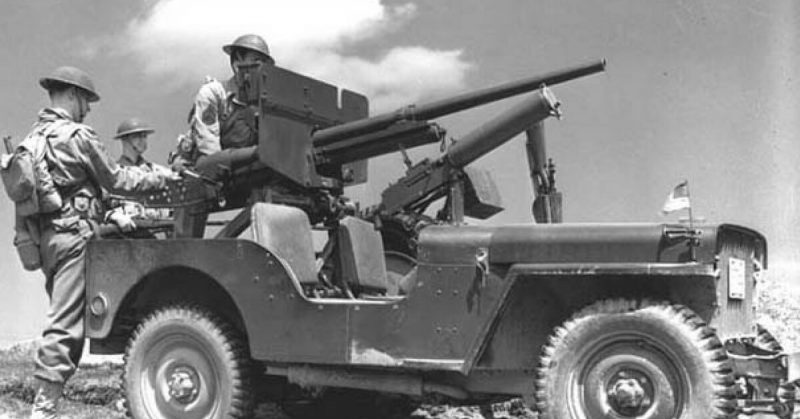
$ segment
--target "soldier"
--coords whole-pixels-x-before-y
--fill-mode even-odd
[[[264,39],[258,35],[248,34],[237,37],[233,43],[223,46],[223,51],[229,55],[233,76],[224,83],[209,77],[199,90],[189,115],[189,132],[179,137],[177,151],[171,155],[170,160],[173,169],[179,171],[189,166],[196,167],[202,174],[216,178],[218,168],[204,166],[204,158],[225,149],[245,147],[257,144],[256,117],[254,110],[236,98],[237,91],[236,78],[241,64],[255,62],[265,64],[274,65],[274,60]],[[175,216],[175,236],[180,237],[202,237],[208,213],[200,206],[176,209]]]
[[[157,171],[170,172],[168,168],[154,163],[144,158],[143,153],[148,149],[148,137],[156,131],[139,118],[130,118],[120,123],[114,138],[120,140],[122,147],[122,153],[116,162],[121,166],[135,166],[147,172]],[[142,219],[169,219],[169,211],[165,209],[146,208],[136,201],[121,199],[112,200],[118,203],[112,211],[117,211],[131,217]]]
[[[178,149],[171,159],[172,167],[196,166],[203,157],[221,151],[222,149],[244,147],[256,144],[255,115],[252,109],[236,98],[237,91],[236,78],[241,64],[254,62],[274,64],[267,43],[258,35],[248,34],[236,38],[233,43],[223,46],[223,51],[230,56],[230,63],[234,76],[224,82],[208,77],[197,93],[189,117],[189,134],[180,137]]]
[[[84,271],[86,244],[93,234],[90,224],[101,220],[104,212],[99,198],[102,187],[112,192],[128,194],[163,189],[167,180],[177,175],[158,172],[147,173],[132,167],[120,167],[109,157],[93,130],[82,122],[90,110],[90,103],[98,101],[99,97],[91,80],[85,72],[73,67],[59,67],[49,76],[40,79],[40,85],[49,92],[51,106],[40,111],[30,135],[41,135],[47,143],[46,161],[64,205],[55,212],[30,216],[20,220],[27,226],[39,245],[41,268],[46,280],[45,287],[50,303],[46,318],[46,324],[35,358],[35,375],[37,387],[31,418],[55,418],[65,382],[73,375],[81,357],[84,341]],[[124,220],[119,221],[112,216],[111,220],[125,229]]]
[[[148,137],[156,131],[143,121],[137,118],[130,118],[120,123],[118,127],[117,132],[114,138],[120,140],[122,147],[122,152],[117,162],[120,166],[137,166],[144,170],[149,171],[160,170],[158,166],[144,158],[143,153],[148,149]]]

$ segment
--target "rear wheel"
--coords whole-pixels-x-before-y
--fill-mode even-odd
[[[159,309],[145,319],[139,326],[131,339],[125,355],[124,383],[129,415],[136,419],[177,418],[195,419],[248,418],[252,416],[252,389],[248,378],[249,359],[244,343],[228,325],[204,309],[180,305]]]
[[[611,418],[683,419],[698,418],[720,419],[733,417],[736,407],[734,382],[730,361],[714,332],[692,311],[683,306],[640,302],[629,300],[608,300],[596,303],[580,311],[555,331],[544,350],[537,378],[535,399],[542,419],[588,419]]]

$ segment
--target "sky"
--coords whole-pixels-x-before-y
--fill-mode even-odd
[[[37,80],[61,65],[73,65],[90,72],[101,97],[85,122],[95,129],[111,155],[118,156],[121,147],[111,139],[121,119],[134,116],[148,120],[156,130],[146,156],[163,164],[178,134],[184,131],[192,96],[206,76],[229,78],[231,69],[221,47],[243,33],[258,33],[267,40],[278,65],[368,95],[373,114],[603,58],[609,61],[606,72],[552,88],[561,101],[564,119],[546,121],[547,151],[557,165],[557,187],[564,195],[564,217],[566,222],[675,222],[682,214],[661,215],[659,211],[671,189],[685,179],[689,181],[694,215],[712,223],[738,223],[758,230],[768,238],[771,270],[796,269],[800,264],[800,241],[793,232],[800,223],[800,165],[795,163],[800,153],[800,80],[800,5],[792,0],[666,1],[606,0],[598,3],[579,0],[353,0],[334,2],[326,0],[104,0],[5,0],[0,22],[0,84],[4,99],[0,105],[0,134],[22,139],[47,99]],[[0,205],[0,261],[5,292],[0,293],[0,343],[38,335],[46,309],[43,274],[23,272],[12,245],[13,207],[4,196]],[[530,205],[533,200],[522,138],[518,137],[474,163],[492,171],[506,209],[488,223],[531,223]],[[403,173],[402,157],[391,155],[372,161],[369,184],[349,191],[364,205],[375,203],[384,187]],[[437,120],[455,140],[514,104],[515,98]],[[412,150],[413,159],[439,156],[438,145]]]

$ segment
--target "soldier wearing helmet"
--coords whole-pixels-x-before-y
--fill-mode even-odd
[[[51,106],[41,110],[31,132],[21,146],[26,144],[43,147],[48,168],[63,204],[55,211],[24,216],[17,214],[15,243],[27,269],[40,268],[46,277],[45,288],[50,300],[43,334],[36,354],[34,375],[38,384],[31,418],[55,418],[57,406],[65,383],[73,374],[80,359],[84,342],[84,271],[86,244],[93,234],[91,224],[102,220],[104,212],[100,198],[103,189],[120,194],[140,193],[164,188],[168,179],[176,175],[154,172],[148,173],[133,167],[121,167],[108,155],[92,129],[82,123],[90,110],[90,103],[98,101],[99,96],[90,77],[83,71],[73,67],[60,67],[50,75],[40,79],[40,83],[49,93]],[[112,218],[123,229],[130,228],[122,221]]]
[[[113,138],[120,141],[122,148],[121,154],[117,161],[120,166],[134,166],[146,172],[160,171],[168,173],[170,169],[152,162],[143,156],[148,147],[148,137],[156,131],[149,124],[138,118],[129,118],[119,124],[116,134]],[[125,216],[132,218],[131,223],[135,226],[134,219],[168,219],[170,215],[168,209],[161,209],[147,208],[137,201],[118,197],[108,197],[114,212],[122,212]],[[111,212],[106,217],[112,217]],[[146,232],[143,236],[147,236]]]
[[[169,158],[174,170],[180,170],[188,166],[203,168],[204,157],[225,149],[251,146],[257,144],[256,114],[254,109],[237,99],[236,76],[242,64],[256,62],[274,66],[274,60],[271,55],[267,44],[262,37],[252,34],[248,34],[237,37],[231,44],[223,46],[222,50],[229,55],[233,76],[226,81],[222,82],[209,77],[196,94],[188,119],[190,131],[178,137],[178,148]],[[176,210],[176,236],[202,236],[207,215],[197,210]],[[213,177],[215,173],[203,173]],[[189,216],[190,212],[197,215]]]
[[[122,152],[117,162],[122,166],[136,166],[147,171],[162,170],[161,166],[154,164],[142,156],[148,147],[148,137],[156,131],[140,118],[129,118],[119,124],[116,135],[112,138],[119,140],[122,146]]]
[[[256,144],[255,117],[254,111],[236,98],[237,88],[236,81],[239,65],[250,62],[275,64],[266,42],[259,35],[247,34],[237,38],[230,44],[223,46],[222,50],[229,55],[233,76],[224,82],[208,77],[196,95],[189,116],[189,132],[184,136],[180,137],[178,149],[171,159],[173,164],[181,166],[194,165],[203,157],[228,148],[244,147]]]

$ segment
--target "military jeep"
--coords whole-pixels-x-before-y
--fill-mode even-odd
[[[603,60],[368,118],[366,97],[274,66],[253,64],[241,71],[239,97],[255,109],[259,136],[257,146],[218,153],[212,167],[141,200],[152,207],[182,207],[204,212],[234,211],[235,215],[201,238],[110,238],[94,240],[88,245],[86,329],[93,354],[125,354],[124,381],[128,411],[133,418],[250,418],[257,399],[275,399],[295,415],[332,395],[396,395],[413,400],[428,398],[468,403],[523,397],[541,418],[726,418],[762,412],[788,419],[794,408],[795,356],[784,354],[778,343],[755,323],[755,286],[767,266],[767,240],[758,232],[738,225],[689,225],[681,223],[581,224],[561,222],[561,194],[555,188],[552,164],[544,157],[542,121],[561,112],[550,86],[604,70]],[[505,226],[467,225],[465,218],[487,219],[501,210],[490,175],[468,164],[523,132],[528,133],[529,160],[536,197],[533,207],[535,223]],[[405,149],[445,140],[445,131],[430,119],[529,91],[533,91],[521,102],[450,145],[440,158],[411,163]],[[390,152],[402,152],[409,171],[384,191],[380,203],[365,209],[344,197],[344,187],[366,181],[366,160]],[[444,202],[438,212],[430,205]]]

